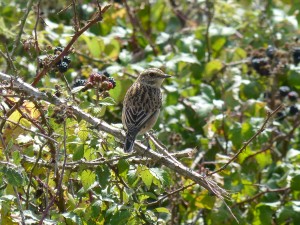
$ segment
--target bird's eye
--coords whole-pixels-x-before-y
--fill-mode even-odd
[[[153,74],[155,73],[151,72],[150,71],[149,76],[153,77],[155,75]]]

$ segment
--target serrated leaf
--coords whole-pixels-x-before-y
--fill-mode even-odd
[[[81,141],[85,142],[87,139],[89,135],[89,134],[88,130],[86,126],[81,124],[79,128],[79,130],[77,134]]]
[[[145,166],[140,166],[138,169],[138,173],[140,176],[143,182],[144,182],[148,189],[150,189],[150,187],[153,181],[153,176],[150,172],[148,168]]]
[[[15,169],[10,168],[8,167],[4,167],[3,170],[2,170],[5,175],[7,182],[13,186],[19,187],[20,186],[23,184],[23,175]]]
[[[211,61],[205,65],[204,76],[204,77],[208,79],[210,78],[218,72],[223,68],[223,65],[221,61],[217,60],[213,60]]]
[[[160,183],[167,186],[171,184],[171,179],[169,175],[165,170],[158,168],[150,168],[150,170],[149,170],[154,177],[160,181]]]
[[[99,216],[101,211],[102,200],[98,200],[94,202],[91,207],[92,214],[92,218],[93,217],[95,218]]]
[[[14,151],[12,154],[13,160],[16,165],[20,164],[21,160],[22,160],[21,155],[19,151]]]
[[[111,97],[107,97],[103,99],[98,102],[102,105],[108,106],[111,106],[116,104],[115,100]]]
[[[95,181],[96,176],[95,173],[89,170],[84,170],[81,174],[81,179],[83,186],[83,187],[86,191]]]
[[[76,214],[72,212],[69,212],[61,214],[67,219],[69,219],[74,222],[74,223],[78,225],[82,225],[83,224],[81,218]]]
[[[84,155],[84,145],[82,144],[83,145],[79,145],[74,151],[73,156],[73,160],[77,161],[78,160],[82,159]]]
[[[120,159],[122,160],[119,160],[117,167],[118,165],[118,171],[120,176],[125,177],[126,177],[129,170],[129,166],[130,166],[128,162],[124,159]]]
[[[128,210],[119,210],[121,211],[116,211],[116,213],[112,216],[110,222],[109,220],[109,224],[114,225],[120,225],[127,224],[127,222],[131,215],[131,212]]]
[[[86,87],[84,86],[79,86],[74,88],[73,88],[71,92],[74,94],[75,93],[79,92],[84,88]]]
[[[109,168],[105,165],[102,165],[96,168],[97,179],[102,188],[107,188],[105,187],[109,184],[110,176],[110,172]]]

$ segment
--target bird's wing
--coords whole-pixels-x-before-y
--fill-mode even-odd
[[[139,132],[148,121],[156,114],[159,109],[157,109],[151,110],[140,107],[130,107],[125,110],[125,121],[128,133],[132,134],[137,135]]]

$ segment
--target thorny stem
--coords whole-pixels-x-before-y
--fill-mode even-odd
[[[81,29],[76,33],[74,35],[71,40],[64,49],[53,61],[43,68],[43,70],[38,73],[40,74],[37,75],[32,83],[32,86],[36,86],[41,79],[48,71],[52,66],[59,62],[60,59],[68,53],[73,45],[80,36],[93,25],[101,21],[102,21],[103,17],[102,18],[103,13],[105,13],[111,5],[107,5],[102,8],[103,9],[99,8],[99,11],[95,14],[94,18]]]
[[[51,201],[46,208],[40,221],[39,220],[39,225],[42,225],[43,223],[43,221],[46,217],[47,216],[50,209],[56,199],[56,196],[59,196],[61,194],[62,188],[62,182],[65,170],[65,168],[67,160],[66,144],[67,140],[66,129],[66,119],[63,124],[64,134],[63,144],[64,150],[64,157],[63,164],[59,181],[57,187],[57,191],[55,195],[52,199]]]
[[[20,43],[21,38],[25,24],[27,18],[32,7],[34,0],[29,0],[28,4],[27,2],[27,7],[25,13],[21,19],[21,22],[19,32],[16,37],[16,41],[14,43],[13,48],[10,54],[11,57],[13,57],[15,53],[15,52],[18,47]]]

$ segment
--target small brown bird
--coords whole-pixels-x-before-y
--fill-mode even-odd
[[[151,68],[145,70],[139,75],[137,79],[133,84],[128,90],[123,103],[122,120],[123,125],[126,131],[126,137],[124,147],[124,152],[131,152],[137,135],[141,135],[144,134],[152,128],[156,122],[159,115],[162,104],[162,96],[160,88],[162,83],[165,78],[171,77],[160,70],[156,68]]]

